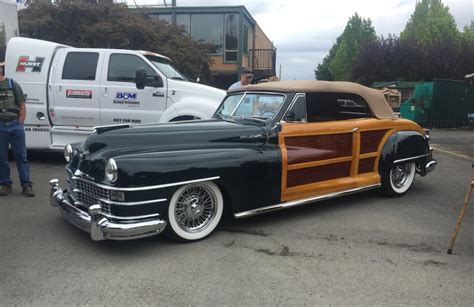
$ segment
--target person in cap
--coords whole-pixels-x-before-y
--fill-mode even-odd
[[[22,192],[24,196],[31,197],[35,195],[31,184],[29,166],[27,160],[27,156],[24,125],[26,114],[25,98],[22,89],[18,83],[11,79],[5,77],[4,68],[5,70],[5,62],[0,62],[0,196],[6,196],[12,193],[12,181],[10,177],[10,170],[8,162],[8,152],[10,146],[16,162],[22,187]]]
[[[253,71],[249,68],[244,67],[241,71],[241,76],[240,81],[237,82],[231,85],[228,89],[229,90],[235,89],[240,87],[250,85],[252,81],[253,77]]]

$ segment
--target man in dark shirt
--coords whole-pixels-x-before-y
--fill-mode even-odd
[[[10,177],[10,170],[8,162],[8,153],[10,145],[16,162],[22,187],[22,194],[27,197],[31,197],[35,195],[32,189],[32,183],[30,179],[30,172],[27,157],[25,136],[24,123],[26,115],[26,111],[25,98],[22,89],[18,83],[11,79],[6,78],[4,75],[5,62],[0,62],[0,196],[6,196],[12,193],[12,181]]]

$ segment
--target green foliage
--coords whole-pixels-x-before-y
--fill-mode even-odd
[[[97,2],[86,0],[68,0],[55,3],[40,0],[31,2],[26,9],[19,11],[19,23],[21,36],[46,40],[60,43],[76,47],[128,49],[135,50],[147,50],[160,53],[173,59],[184,74],[193,79],[199,76],[204,79],[209,76],[209,61],[208,52],[212,51],[212,45],[194,41],[183,29],[152,18],[144,13],[130,11],[125,5],[115,4],[106,0]]]
[[[464,32],[462,33],[462,37],[465,42],[469,44],[472,44],[473,49],[474,47],[474,21],[471,21],[471,24],[467,26],[464,27]]]
[[[401,40],[404,41],[415,42],[423,46],[429,46],[444,41],[457,42],[459,38],[459,33],[454,18],[450,13],[448,7],[443,4],[441,0],[423,0],[417,4],[414,12],[411,16],[400,36]]]
[[[338,37],[336,42],[332,47],[329,53],[318,66],[315,71],[315,75],[318,80],[351,80],[352,72],[352,68],[360,52],[360,50],[366,43],[376,41],[376,35],[370,19],[361,18],[356,12],[355,15],[350,18],[342,34]]]
[[[329,65],[332,60],[334,56],[335,55],[331,56],[331,51],[335,51],[332,53],[335,54],[336,46],[335,48],[335,44],[330,50],[329,54],[323,59],[322,63],[318,64],[317,68],[315,71],[315,78],[318,80],[334,81],[334,77],[329,70]]]

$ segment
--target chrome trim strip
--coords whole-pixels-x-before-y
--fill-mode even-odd
[[[161,199],[158,199],[142,201],[132,202],[120,202],[107,200],[103,199],[98,199],[101,201],[108,204],[126,206],[141,205],[154,203],[159,202],[164,202],[168,200],[165,198]]]
[[[119,191],[140,191],[158,189],[188,184],[206,181],[216,180],[220,178],[220,176],[211,177],[199,179],[185,181],[165,184],[158,185],[152,186],[141,187],[129,188],[119,188],[93,182],[84,178],[78,177],[74,175],[73,175],[72,179],[75,180],[83,180],[101,188],[110,190]]]
[[[413,157],[412,157],[396,160],[392,163],[397,163],[413,160],[427,156],[431,155],[429,154],[423,154],[425,155],[421,155]]]
[[[339,197],[355,193],[369,190],[377,188],[381,186],[381,183],[377,184],[361,187],[339,192],[332,193],[324,195],[318,196],[297,200],[282,203],[268,206],[251,210],[235,213],[234,216],[236,218],[243,218],[264,213],[298,206],[317,201]]]
[[[145,215],[139,216],[126,216],[128,217],[120,216],[116,216],[111,214],[103,213],[105,212],[100,212],[100,214],[108,218],[116,219],[121,220],[136,220],[150,218],[154,217],[158,217],[159,215],[158,213],[154,214]]]

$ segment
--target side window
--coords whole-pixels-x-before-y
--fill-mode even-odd
[[[305,122],[307,121],[306,108],[306,100],[305,96],[301,95],[297,96],[294,102],[291,107],[286,114],[284,120],[287,122]]]
[[[318,122],[333,121],[354,119],[365,118],[369,118],[373,117],[371,112],[365,100],[359,95],[347,93],[306,93],[308,122]]]
[[[86,52],[69,52],[66,57],[62,73],[62,80],[79,80],[94,81],[96,77],[97,66],[99,55],[98,53]]]
[[[108,73],[107,80],[115,82],[128,82],[135,83],[135,77],[137,69],[145,69],[146,73],[152,80],[156,73],[147,63],[137,56],[129,54],[111,54],[108,67]]]

